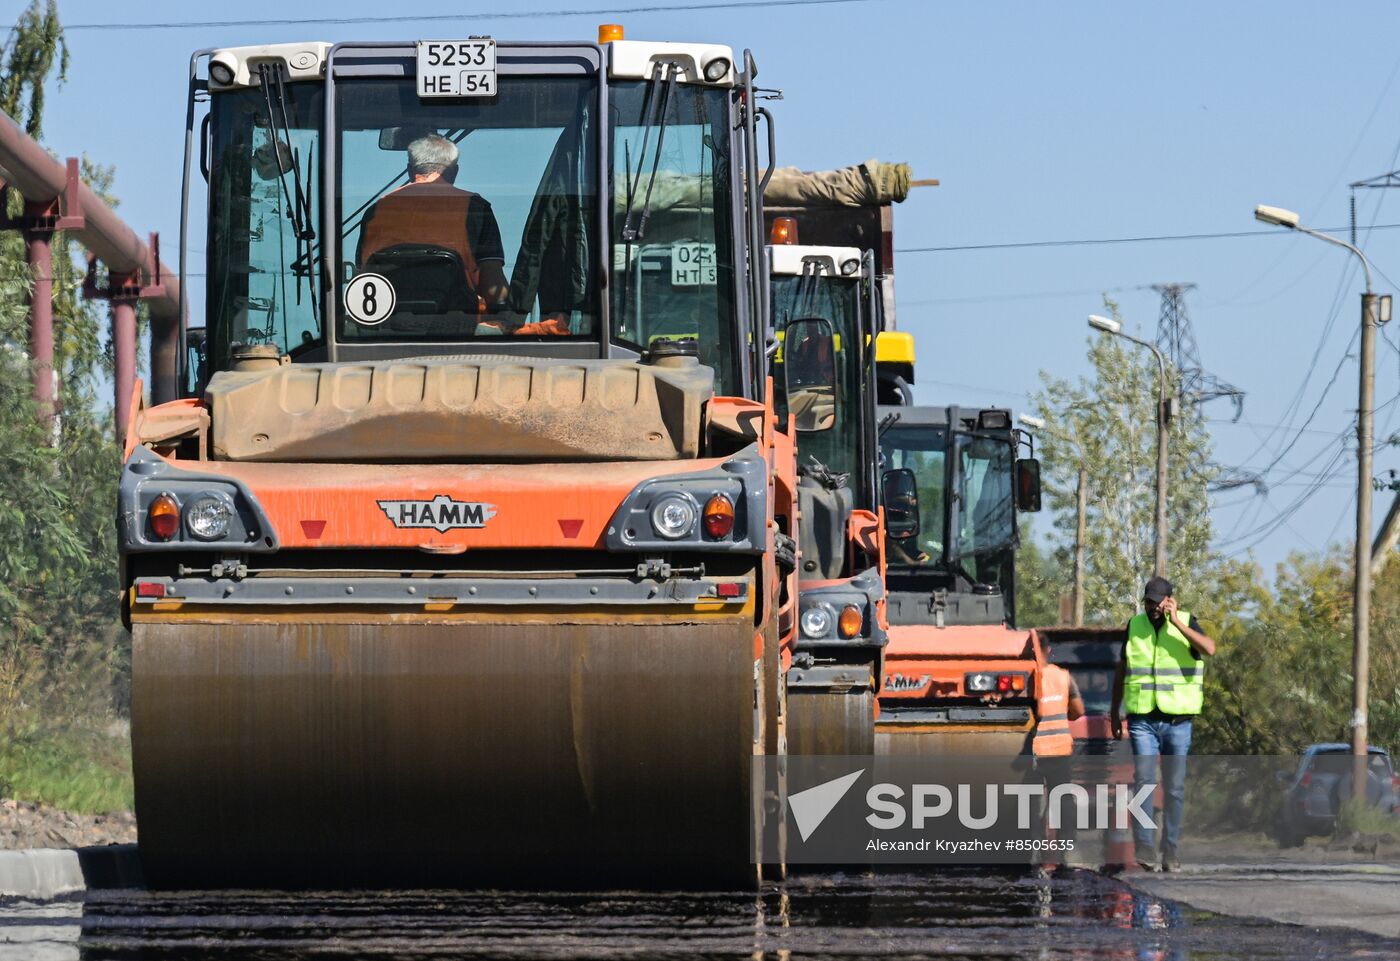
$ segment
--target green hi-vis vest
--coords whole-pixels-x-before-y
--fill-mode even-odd
[[[1127,714],[1147,714],[1155,710],[1172,715],[1195,715],[1201,712],[1203,703],[1204,660],[1196,657],[1187,638],[1167,618],[1160,631],[1154,629],[1147,615],[1141,613],[1132,618],[1128,627],[1123,705]],[[1176,616],[1185,624],[1190,624],[1190,613],[1179,609]]]

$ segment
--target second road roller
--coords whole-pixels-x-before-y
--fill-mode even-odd
[[[786,675],[788,752],[793,755],[869,755],[874,749],[875,696],[879,688],[886,629],[882,528],[878,504],[878,454],[875,418],[875,335],[878,325],[873,256],[852,247],[799,244],[800,222],[785,216],[772,221],[769,252],[773,315],[782,347],[775,356],[777,381],[796,436],[799,464],[800,615],[792,665]]]

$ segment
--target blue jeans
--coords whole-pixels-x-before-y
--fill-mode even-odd
[[[1162,851],[1175,854],[1178,848],[1185,795],[1186,757],[1189,753],[1192,733],[1192,716],[1172,716],[1155,713],[1129,717],[1128,727],[1135,763],[1135,792],[1147,783],[1162,783],[1164,797]],[[1140,852],[1157,852],[1156,827],[1146,827],[1133,819],[1135,842]],[[1162,770],[1159,782],[1157,768],[1160,756]]]

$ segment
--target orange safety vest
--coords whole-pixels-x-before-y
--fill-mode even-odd
[[[1070,730],[1068,714],[1070,695],[1070,676],[1068,671],[1058,666],[1046,664],[1041,670],[1037,686],[1037,710],[1038,720],[1032,746],[1033,754],[1040,757],[1069,756],[1073,751],[1073,738]]]
[[[480,275],[467,230],[467,217],[472,202],[478,195],[439,181],[406,184],[379,200],[374,206],[363,228],[359,246],[359,258],[361,267],[373,253],[401,244],[418,244],[442,247],[457,252],[462,260],[468,285],[473,292],[478,291]]]

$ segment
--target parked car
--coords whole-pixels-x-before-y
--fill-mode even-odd
[[[1282,770],[1276,773],[1283,791],[1276,827],[1277,839],[1285,846],[1298,846],[1307,836],[1331,833],[1342,804],[1352,796],[1353,766],[1350,744],[1328,743],[1309,746],[1301,757],[1296,770]],[[1380,747],[1369,746],[1366,796],[1369,803],[1387,813],[1400,813],[1400,782],[1388,753]]]

